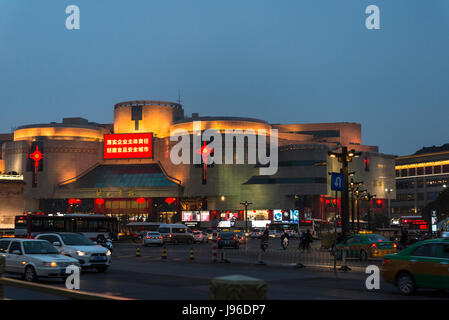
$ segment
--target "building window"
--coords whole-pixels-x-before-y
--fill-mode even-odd
[[[427,200],[431,201],[436,199],[437,198],[439,193],[435,192],[429,192],[431,193],[427,193]]]
[[[424,168],[422,167],[418,167],[417,170],[417,175],[423,175],[424,173]]]
[[[426,175],[430,175],[434,172],[432,172],[432,167],[431,166],[427,166],[426,168],[425,166],[425,171]]]
[[[402,169],[401,172],[401,177],[406,177],[407,175],[407,169]]]
[[[407,189],[413,189],[414,187],[414,181],[410,179],[406,179],[402,180],[398,180],[396,183],[396,188],[400,190]]]
[[[419,188],[423,188],[424,186],[424,180],[422,179],[418,179],[417,182],[417,187]]]
[[[434,174],[440,174],[441,172],[441,166],[434,166]]]
[[[409,168],[409,176],[415,176],[416,174],[416,168]]]
[[[400,177],[400,170],[395,170],[396,174],[396,177]]]
[[[416,195],[418,195],[418,200],[420,201],[424,200],[424,193],[422,192],[420,192]]]
[[[449,173],[449,165],[444,165],[442,166],[443,172],[444,173]]]

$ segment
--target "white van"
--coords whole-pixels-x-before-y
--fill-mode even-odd
[[[190,244],[194,243],[194,238],[192,233],[190,229],[186,225],[182,224],[161,224],[158,229],[158,232],[162,234],[164,242],[179,243],[186,243]]]

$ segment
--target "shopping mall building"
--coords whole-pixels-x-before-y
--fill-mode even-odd
[[[191,117],[186,117],[182,105],[171,102],[142,100],[115,104],[113,124],[94,123],[82,118],[64,118],[62,123],[30,124],[18,127],[11,136],[3,134],[0,172],[23,177],[23,211],[52,213],[77,212],[92,212],[118,216],[124,221],[138,220],[199,223],[206,225],[215,219],[235,222],[238,227],[244,219],[244,201],[249,202],[247,216],[253,227],[274,220],[295,220],[309,217],[328,219],[334,215],[335,210],[332,199],[336,194],[330,190],[330,172],[340,172],[341,162],[329,156],[329,151],[340,152],[342,146],[361,152],[361,156],[353,159],[348,170],[355,173],[354,181],[363,181],[365,189],[375,195],[376,211],[386,211],[385,188],[395,185],[394,156],[380,153],[377,146],[362,145],[361,125],[356,123],[272,124],[266,121],[252,118],[203,116],[193,113]],[[221,146],[225,146],[225,130],[234,130],[235,140],[231,140],[231,160],[207,165],[203,164],[201,134],[211,128],[223,136]],[[276,149],[277,159],[272,155],[270,166],[277,165],[277,172],[269,175],[263,173],[268,165],[257,157],[256,163],[249,161],[252,150],[260,151],[267,146],[267,157],[276,140],[279,145]],[[173,149],[180,141],[189,141],[190,152],[186,151],[184,163],[173,161]],[[219,157],[220,143],[216,136],[207,140],[208,146],[214,144],[205,161]],[[13,223],[12,216],[20,214],[19,209],[1,213],[3,223]],[[253,148],[254,136],[260,137],[262,132],[267,133],[266,141],[257,139],[257,146]],[[220,157],[225,158],[225,151]]]
[[[400,156],[396,158],[396,183],[397,195],[395,201],[392,202],[392,216],[396,218],[403,216],[420,215],[424,207],[438,197],[439,193],[449,186],[449,143],[441,146],[424,147],[411,155]]]

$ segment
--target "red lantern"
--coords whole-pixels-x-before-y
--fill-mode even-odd
[[[72,205],[76,203],[76,199],[70,198],[68,201],[69,204]]]
[[[170,198],[165,198],[165,202],[170,205],[171,204],[175,202],[176,200],[176,198],[172,198],[168,197]]]
[[[101,205],[105,203],[105,200],[101,198],[99,198],[95,200],[95,202],[97,205]]]
[[[137,197],[136,202],[140,204],[143,204],[147,201],[143,198],[138,198]]]

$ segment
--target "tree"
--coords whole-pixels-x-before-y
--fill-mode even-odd
[[[436,211],[438,222],[447,218],[449,213],[449,190],[445,188],[445,190],[441,192],[435,200],[429,203],[423,208],[422,213],[423,218],[424,218],[429,221],[432,213],[432,211]]]

